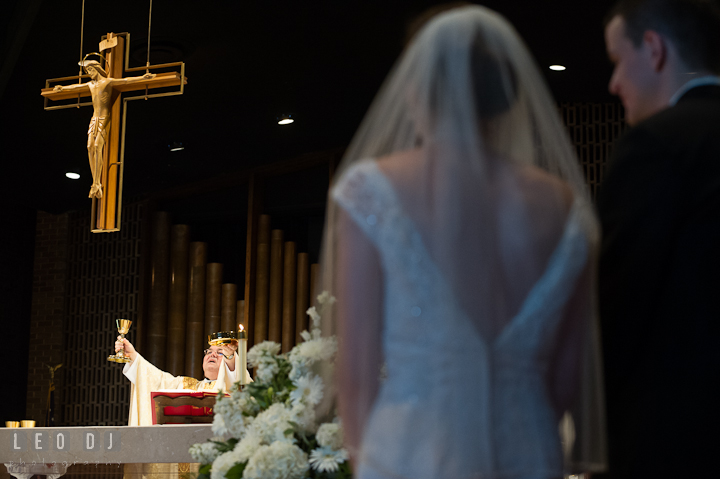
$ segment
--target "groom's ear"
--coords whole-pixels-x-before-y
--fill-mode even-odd
[[[650,62],[654,72],[659,72],[663,70],[667,64],[668,46],[666,38],[659,33],[653,30],[646,30],[643,35],[643,45],[647,50]]]

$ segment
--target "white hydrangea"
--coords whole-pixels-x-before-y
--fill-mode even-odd
[[[244,410],[250,400],[250,396],[244,392],[238,392],[234,392],[228,397],[224,395],[218,395],[216,402],[213,409],[214,412],[224,415],[230,414],[238,410]]]
[[[247,354],[247,359],[250,366],[257,366],[261,361],[262,363],[264,357],[273,356],[277,355],[281,349],[281,344],[271,341],[264,341],[250,348]]]
[[[215,435],[221,436],[230,435],[234,437],[240,437],[248,425],[252,421],[252,417],[242,415],[250,401],[249,396],[245,393],[234,393],[229,398],[219,394],[214,407],[214,414],[212,430]]]
[[[313,325],[318,325],[320,321],[321,317],[317,311],[315,306],[311,306],[306,312],[310,317],[313,323]]]
[[[244,416],[241,410],[237,410],[232,414],[228,416],[224,416],[225,427],[228,433],[233,437],[238,438],[242,436],[248,425],[252,422],[253,418],[248,416]]]
[[[256,380],[263,383],[269,382],[272,380],[279,370],[278,363],[274,362],[261,362],[256,368]]]
[[[211,442],[201,443],[195,444],[190,448],[189,452],[195,461],[196,462],[204,464],[209,464],[213,462],[219,454],[215,444]]]
[[[249,431],[237,444],[234,449],[240,462],[245,462],[249,460],[262,445],[262,438],[253,431]]]
[[[290,353],[288,358],[292,367],[292,368],[288,376],[291,381],[296,381],[299,377],[304,375],[309,372],[309,368],[311,364],[308,358],[304,356],[297,354],[297,347],[295,347]]]
[[[337,423],[322,423],[318,429],[316,436],[318,444],[323,447],[328,447],[335,450],[341,449],[343,442],[343,433],[341,425]]]
[[[259,413],[253,422],[250,430],[259,437],[266,443],[271,443],[274,441],[288,442],[290,443],[294,442],[294,437],[285,435],[285,431],[292,428],[290,423],[294,418],[291,411],[281,403],[275,403],[265,410]]]
[[[294,406],[295,405],[301,402],[311,405],[316,405],[322,400],[323,394],[323,384],[322,379],[317,376],[311,375],[304,375],[294,382],[296,389],[290,393],[290,398]]]
[[[333,304],[336,302],[336,298],[333,296],[327,291],[323,291],[322,293],[317,296],[317,301],[318,299],[319,304],[324,305],[328,304],[328,306]]]
[[[211,479],[226,479],[225,476],[228,471],[237,463],[239,462],[237,455],[234,451],[230,451],[220,455],[214,460],[212,464],[211,475]]]
[[[309,462],[314,469],[320,472],[334,472],[339,470],[339,465],[349,459],[349,455],[345,449],[335,450],[328,447],[321,447],[312,451],[311,453]]]
[[[305,357],[307,361],[311,363],[328,360],[334,356],[337,351],[337,340],[333,337],[321,337],[298,344],[292,351],[291,356],[301,358]]]
[[[292,410],[293,420],[296,423],[300,426],[302,432],[306,434],[314,434],[317,430],[317,426],[315,409],[313,407],[309,407],[301,403],[294,406]]]
[[[227,429],[222,415],[216,412],[215,413],[213,418],[212,429],[213,434],[220,436],[224,436],[228,434],[228,430]]]
[[[268,446],[261,446],[249,460],[243,474],[243,479],[299,479],[303,477],[309,468],[308,459],[307,454],[295,445],[282,442],[275,442]]]

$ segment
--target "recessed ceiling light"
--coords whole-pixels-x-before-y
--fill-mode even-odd
[[[282,114],[277,118],[279,126],[280,125],[285,125],[293,123],[294,121],[291,114]]]
[[[561,65],[551,65],[549,68],[554,71],[562,71],[566,70],[566,67]]]
[[[75,172],[69,171],[70,172],[66,172],[65,176],[70,179],[76,180],[80,178],[80,174]]]

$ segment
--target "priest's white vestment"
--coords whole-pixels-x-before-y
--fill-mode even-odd
[[[239,379],[240,363],[238,354],[235,354],[235,369],[231,372],[223,359],[219,370],[217,380],[206,380],[200,381],[194,378],[182,376],[174,376],[157,368],[137,353],[135,360],[124,365],[123,374],[132,382],[131,391],[129,417],[128,426],[147,426],[152,425],[152,407],[151,392],[170,389],[204,391],[221,391],[228,392]],[[243,367],[246,383],[252,382],[248,373]]]

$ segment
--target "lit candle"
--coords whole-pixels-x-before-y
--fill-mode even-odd
[[[240,375],[240,384],[243,385],[247,384],[246,376],[247,366],[247,335],[242,324],[239,324],[238,327],[237,337],[239,346],[238,351],[239,355],[241,372]]]

